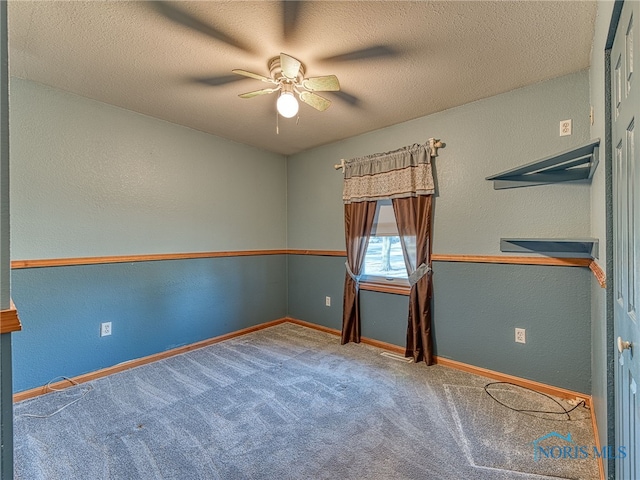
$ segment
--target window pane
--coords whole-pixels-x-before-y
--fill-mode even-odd
[[[377,236],[398,236],[398,232],[393,207],[390,203],[386,204],[379,200],[377,207],[376,215],[373,228],[372,235]]]
[[[399,237],[397,236],[371,236],[365,257],[363,274],[369,276],[376,276],[388,278],[407,278],[407,274]]]

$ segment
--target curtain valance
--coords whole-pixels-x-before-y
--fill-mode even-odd
[[[355,158],[345,161],[344,166],[344,176],[343,199],[344,204],[366,201],[374,201],[384,199],[413,197],[419,195],[429,195],[434,193],[434,183],[432,170],[430,149],[428,145],[414,144],[391,152],[381,153]]]

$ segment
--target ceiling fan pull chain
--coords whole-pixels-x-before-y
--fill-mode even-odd
[[[276,134],[279,135],[279,115],[277,111],[276,112]]]

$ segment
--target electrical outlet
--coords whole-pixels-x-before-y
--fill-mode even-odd
[[[572,133],[572,121],[573,120],[570,119],[566,120],[560,121],[560,126],[559,128],[560,132],[560,136],[570,136]]]
[[[102,323],[101,324],[100,335],[101,337],[106,336],[110,336],[112,333],[112,323],[110,322],[104,322]]]
[[[526,343],[526,330],[523,328],[515,328],[515,342],[520,343]]]
[[[331,298],[330,296],[326,296],[325,299],[325,306],[330,307],[331,305]]]

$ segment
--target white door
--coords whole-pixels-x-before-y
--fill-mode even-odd
[[[640,255],[640,173],[639,151],[635,147],[635,116],[640,113],[640,86],[637,78],[640,73],[638,62],[640,51],[638,40],[640,13],[640,2],[629,0],[624,2],[611,54],[611,96],[612,114],[614,250],[614,329],[619,353],[616,362],[616,403],[615,407],[616,415],[616,478],[621,479],[640,480],[640,404],[638,400],[640,376],[640,330],[638,314],[640,273],[638,266]],[[621,446],[626,454],[621,455]]]

